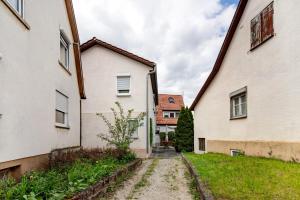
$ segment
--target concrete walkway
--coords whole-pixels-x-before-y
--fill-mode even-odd
[[[153,148],[151,157],[154,158],[173,158],[179,156],[178,152],[177,154],[174,147],[165,147],[161,146],[159,147],[155,147]]]

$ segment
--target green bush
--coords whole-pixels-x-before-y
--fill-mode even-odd
[[[165,132],[161,132],[159,133],[160,137],[160,141],[162,142],[166,140],[166,133]]]
[[[175,147],[176,151],[180,152],[184,151],[185,152],[192,152],[194,149],[194,122],[192,113],[187,107],[185,108],[183,107],[180,112],[179,119],[178,117],[177,127],[175,131]]]
[[[32,200],[39,199],[52,199],[59,200],[71,197],[76,193],[83,190],[99,181],[100,180],[110,175],[123,165],[135,159],[135,153],[129,153],[120,160],[113,157],[109,157],[98,160],[97,161],[88,159],[78,159],[72,164],[61,167],[57,167],[46,171],[32,172],[23,176],[20,183],[16,183],[13,179],[9,178],[0,181],[0,199],[12,200],[13,199],[28,199]]]
[[[174,141],[175,137],[175,132],[174,131],[170,131],[169,133],[168,131],[168,141]]]

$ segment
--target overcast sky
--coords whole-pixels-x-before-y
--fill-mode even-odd
[[[212,68],[237,5],[238,0],[132,0],[74,0],[74,5],[78,27],[82,43],[90,39],[94,36],[102,40],[124,49],[157,63],[158,75],[158,85],[160,93],[183,93],[187,105],[191,104],[210,72]]]

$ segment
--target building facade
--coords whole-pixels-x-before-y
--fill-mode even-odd
[[[110,108],[115,107],[114,102],[120,102],[126,112],[129,109],[134,109],[133,115],[137,115],[142,112],[148,113],[142,125],[134,135],[136,139],[130,147],[141,157],[147,157],[151,154],[150,135],[150,124],[154,125],[151,130],[155,130],[155,118],[154,111],[158,101],[157,92],[156,64],[152,62],[110,44],[104,42],[93,37],[92,39],[81,45],[83,68],[86,89],[87,99],[82,102],[82,116],[83,146],[87,148],[100,147],[107,147],[107,143],[100,139],[97,135],[101,133],[106,134],[108,129],[102,119],[97,116],[96,113],[101,113],[113,122],[113,114]]]
[[[213,69],[190,109],[194,110],[195,126],[195,149],[196,153],[207,152],[219,152],[233,155],[237,151],[242,151],[248,155],[274,157],[286,160],[300,160],[300,81],[299,77],[300,71],[300,35],[300,24],[297,20],[300,16],[299,12],[300,2],[292,0],[281,1],[277,0],[241,0]]]
[[[79,39],[71,0],[40,1],[36,0],[29,1],[21,0],[0,0],[0,22],[1,26],[0,37],[0,88],[1,92],[0,105],[0,174],[10,173],[16,176],[30,170],[48,166],[48,154],[51,150],[80,146],[80,100],[85,97],[83,83],[80,59]]]
[[[157,110],[156,114],[157,132],[155,133],[159,134],[161,132],[167,133],[165,134],[168,135],[168,132],[175,132],[175,130],[177,126],[177,122],[181,108],[184,107],[183,95],[161,94],[159,94],[159,104],[156,109]],[[160,143],[160,139],[158,135],[155,139],[155,143],[158,144]]]

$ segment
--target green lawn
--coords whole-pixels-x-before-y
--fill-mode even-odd
[[[186,158],[194,165],[201,178],[208,186],[208,187],[212,192],[216,199],[232,199],[237,200],[254,199],[258,200],[263,199],[269,200],[278,199],[300,199],[300,164],[299,164],[272,159],[242,156],[232,157],[227,155],[221,154],[210,153],[202,155],[197,155],[193,153],[185,153]]]

